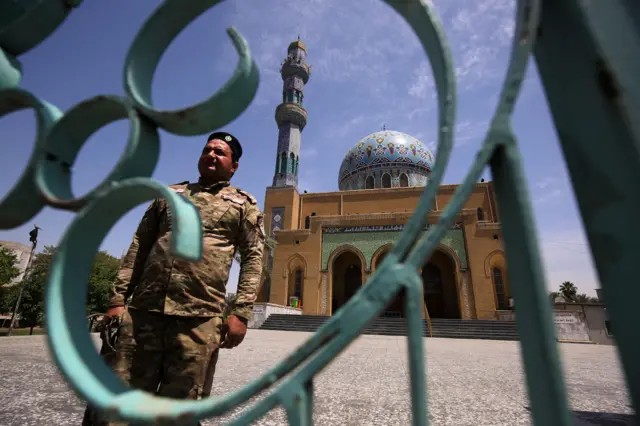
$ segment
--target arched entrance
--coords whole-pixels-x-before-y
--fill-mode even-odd
[[[459,306],[456,282],[455,264],[449,255],[441,250],[436,250],[422,269],[423,291],[424,298],[429,314],[430,318],[461,318]],[[389,304],[381,315],[384,317],[404,317],[404,311],[403,296],[401,293]],[[387,250],[378,255],[375,261],[375,271],[383,261],[388,251]]]
[[[457,291],[455,269],[452,259],[445,253],[437,249],[422,270],[423,288],[424,298],[429,314],[431,318],[461,318]]]
[[[337,256],[334,260],[332,266],[332,313],[334,313],[348,301],[362,286],[362,273],[363,265],[358,255],[350,251],[345,251]]]
[[[401,293],[400,295],[396,296],[392,302],[388,304],[385,310],[381,314],[382,317],[402,317],[404,309],[403,302],[403,297]],[[381,264],[388,253],[388,249],[378,255],[375,262],[375,269],[376,271]]]

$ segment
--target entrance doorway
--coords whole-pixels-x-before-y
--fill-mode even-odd
[[[362,286],[362,270],[363,266],[359,257],[354,252],[346,251],[334,259],[332,269],[332,313],[334,313],[348,301]]]
[[[430,318],[461,318],[458,299],[454,265],[452,259],[442,251],[436,250],[422,270],[423,290],[424,298]]]
[[[380,316],[385,317],[403,317],[404,308],[403,295],[404,292],[401,292],[401,294],[397,295],[387,306]],[[385,251],[378,256],[375,263],[375,270],[377,270],[384,260],[389,251]]]
[[[422,269],[423,290],[424,300],[431,318],[461,318],[457,293],[455,269],[453,261],[444,251],[436,250]],[[381,314],[382,317],[404,317],[404,294],[400,292],[387,306],[385,310]],[[375,263],[375,270],[382,263],[387,252],[378,256]]]

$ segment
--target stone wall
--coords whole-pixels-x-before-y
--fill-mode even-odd
[[[576,311],[554,311],[554,320],[558,342],[590,342],[589,330],[583,313]]]
[[[266,320],[271,314],[277,314],[300,315],[302,314],[302,310],[296,308],[268,303],[255,303],[253,309],[253,316],[252,320],[248,322],[248,328],[259,328]]]
[[[614,344],[613,337],[606,328],[605,323],[607,319],[605,307],[601,304],[585,304],[573,303],[571,304],[556,304],[553,313],[557,340],[561,342],[587,342],[601,344]],[[511,311],[496,311],[496,316],[498,320],[515,320],[515,312]]]

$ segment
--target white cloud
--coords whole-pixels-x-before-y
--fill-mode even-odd
[[[480,142],[486,133],[488,128],[488,122],[481,120],[476,121],[468,120],[460,121],[456,124],[456,133],[454,141],[456,149],[473,141]]]
[[[326,135],[329,139],[333,139],[339,141],[343,141],[346,135],[351,131],[352,131],[353,127],[361,123],[365,120],[365,116],[363,114],[359,114],[355,116],[349,115],[348,113],[343,115],[347,117],[351,116],[352,118],[348,119],[341,123],[331,127],[323,129]],[[383,117],[368,117],[366,121],[380,121]]]
[[[471,90],[494,83],[505,74],[508,57],[508,47],[511,43],[514,31],[515,2],[508,0],[481,0],[477,1],[459,0],[453,0],[445,2],[438,2],[433,6],[441,15],[447,38],[452,50],[456,75],[458,79],[458,90],[462,91]]]
[[[414,72],[414,79],[410,82],[408,90],[408,95],[421,99],[436,99],[435,84],[432,73],[431,67],[427,61],[423,61],[420,65]]]
[[[559,189],[552,189],[554,190],[549,190],[544,192],[539,195],[535,196],[533,199],[534,204],[542,204],[551,201],[560,197],[563,193],[563,191]]]
[[[546,177],[541,180],[537,182],[536,182],[535,186],[540,189],[544,189],[549,186],[557,182],[557,178],[551,177]]]
[[[534,183],[532,194],[533,203],[537,205],[543,204],[557,199],[566,194],[568,189],[566,181],[562,181],[556,177],[551,176],[547,176]]]
[[[578,288],[580,293],[586,293],[595,297],[595,289],[599,287],[599,283],[585,234],[580,228],[561,231],[556,230],[544,232],[540,235],[540,245],[542,258],[547,284],[547,288],[551,291],[556,291],[559,285],[565,281],[572,281]]]

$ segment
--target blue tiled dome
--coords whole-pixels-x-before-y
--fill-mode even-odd
[[[390,187],[403,186],[425,186],[435,160],[433,154],[424,144],[414,137],[398,131],[384,130],[366,136],[354,145],[345,156],[339,171],[339,186],[340,190],[363,189],[372,187],[366,185],[367,177],[375,183],[374,187],[389,187],[388,182],[383,184],[382,176],[388,173],[392,183]],[[406,175],[406,179],[402,175]]]

